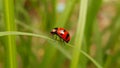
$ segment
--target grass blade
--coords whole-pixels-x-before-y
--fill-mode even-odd
[[[17,68],[16,55],[16,47],[15,40],[15,36],[9,35],[8,35],[6,39],[6,48],[5,46],[6,53],[6,57],[7,61],[6,64],[7,62],[6,66],[5,64],[6,68]],[[6,24],[6,30],[9,31],[15,31],[16,29],[16,25],[14,19],[14,0],[3,0],[3,5],[4,9],[3,7],[4,11],[4,20]]]
[[[84,29],[86,20],[87,10],[88,0],[81,0],[80,5],[79,18],[78,22],[76,35],[74,44],[75,44],[76,47],[73,52],[73,58],[72,56],[71,66],[69,67],[73,68],[77,68],[78,66],[78,62],[80,53],[79,53],[77,49],[76,51],[76,48],[80,48],[78,49],[80,50],[82,46],[82,42],[84,35]]]
[[[30,33],[20,32],[0,32],[0,36],[13,35],[24,35],[37,37],[45,39],[52,41],[56,41],[48,37],[43,35]],[[56,47],[69,59],[71,59],[71,56],[64,50],[62,50],[64,49],[59,46],[54,46]],[[54,47],[53,46],[53,48],[54,48]]]

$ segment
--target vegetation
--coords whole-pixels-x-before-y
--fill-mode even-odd
[[[93,0],[0,0],[0,68],[114,68],[120,68],[120,46],[119,48],[120,42],[120,12],[120,5],[119,1],[115,1],[97,0],[99,1]],[[70,34],[71,39],[69,43],[64,43],[66,42],[61,41],[59,37],[58,36],[56,40],[50,33],[51,30],[56,27],[62,27],[68,30]]]

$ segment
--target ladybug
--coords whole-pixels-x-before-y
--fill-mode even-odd
[[[70,36],[68,32],[69,31],[67,31],[63,28],[54,28],[53,30],[52,28],[51,34],[54,35],[56,34],[57,35],[66,42],[68,43],[70,40]]]

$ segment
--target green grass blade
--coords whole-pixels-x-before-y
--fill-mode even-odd
[[[6,45],[5,49],[6,53],[6,60],[7,62],[5,63],[8,63],[4,66],[7,68],[17,68],[16,55],[16,49],[15,36],[8,35],[6,38]],[[4,20],[6,24],[6,31],[15,31],[16,29],[16,25],[14,19],[14,0],[3,0],[3,4],[4,14]]]
[[[40,37],[46,39],[48,39],[53,40],[45,36],[36,34],[30,33],[20,32],[10,31],[12,32],[7,31],[9,32],[0,32],[0,36],[13,35],[26,35],[31,36]]]
[[[80,5],[79,18],[78,22],[76,35],[74,45],[75,43],[76,48],[80,48],[78,49],[80,50],[82,46],[82,42],[84,35],[84,30],[86,19],[87,10],[88,0],[81,0]],[[77,68],[78,67],[78,63],[80,52],[79,54],[78,50],[74,49],[73,51],[73,55],[71,63],[71,66],[69,67],[73,68]]]

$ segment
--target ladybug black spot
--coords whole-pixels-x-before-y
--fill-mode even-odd
[[[69,34],[67,34],[66,39],[69,37]]]
[[[62,31],[65,32],[66,32],[66,30]]]
[[[61,36],[64,34],[60,33]]]

